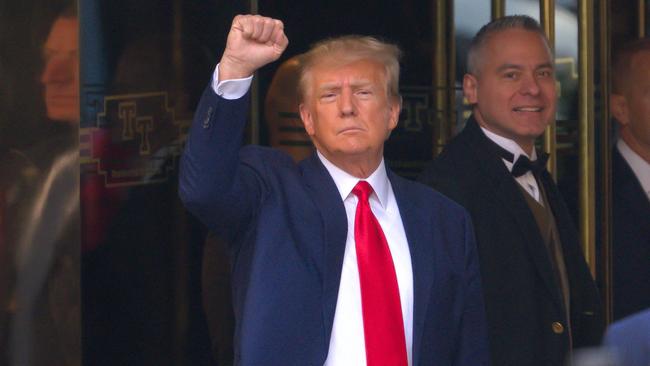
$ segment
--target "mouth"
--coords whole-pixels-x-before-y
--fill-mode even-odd
[[[56,93],[46,93],[45,96],[46,101],[52,103],[68,103],[75,102],[79,100],[79,96],[77,95],[72,94]]]
[[[523,107],[517,107],[513,108],[513,111],[516,112],[524,112],[528,113],[530,112],[534,113],[538,113],[542,111],[545,108],[539,107],[530,106],[527,106]]]
[[[354,133],[363,132],[363,129],[358,127],[348,127],[339,131],[339,134],[343,134]]]

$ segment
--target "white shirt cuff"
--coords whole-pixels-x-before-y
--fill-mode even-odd
[[[221,81],[219,79],[219,64],[216,65],[212,80],[212,88],[215,93],[225,99],[233,100],[234,99],[238,99],[244,96],[250,88],[252,83],[253,75],[246,78],[238,79],[225,80]]]

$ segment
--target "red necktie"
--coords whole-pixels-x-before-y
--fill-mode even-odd
[[[383,232],[379,223],[371,210],[368,199],[373,190],[371,186],[365,181],[359,181],[352,191],[358,198],[355,219],[355,228],[354,232],[360,281],[364,330],[367,366],[407,366],[407,361],[406,345],[398,284],[390,250]]]

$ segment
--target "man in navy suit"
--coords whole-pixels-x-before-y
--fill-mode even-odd
[[[199,105],[181,162],[180,195],[187,208],[230,244],[235,318],[235,363],[241,365],[487,365],[488,354],[480,278],[471,222],[464,209],[424,186],[399,178],[384,166],[383,144],[397,124],[401,102],[398,92],[399,72],[398,48],[369,37],[349,36],[323,41],[303,55],[300,85],[302,121],[318,152],[298,164],[279,150],[254,146],[241,147],[249,101],[248,92],[251,76],[257,69],[279,58],[288,43],[280,21],[259,16],[235,16],[224,54]]]
[[[603,341],[605,347],[611,351],[618,366],[645,366],[650,365],[650,307],[637,313],[632,314],[611,324],[608,328]]]
[[[556,95],[553,56],[543,31],[535,20],[526,16],[508,16],[493,21],[481,28],[470,45],[468,56],[468,71],[463,80],[464,95],[474,110],[465,127],[423,173],[422,180],[458,202],[470,212],[475,228],[484,293],[492,364],[502,366],[536,366],[563,365],[572,348],[598,344],[603,327],[598,294],[580,250],[577,234],[565,205],[550,175],[545,168],[545,158],[535,150],[535,141],[555,117]]]
[[[627,44],[616,53],[612,75],[611,112],[618,125],[619,138],[612,153],[613,229],[613,269],[614,319],[620,319],[650,307],[650,99],[648,95],[650,88],[650,39],[640,39]]]

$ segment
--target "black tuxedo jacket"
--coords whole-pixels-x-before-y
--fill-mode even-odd
[[[492,364],[502,366],[563,365],[572,341],[574,347],[598,344],[602,334],[603,324],[598,294],[581,252],[578,237],[567,210],[550,175],[545,171],[539,178],[552,208],[561,240],[570,288],[572,334],[569,334],[560,288],[555,279],[545,245],[533,215],[520,188],[474,119],[470,117],[465,129],[449,143],[441,155],[424,171],[421,180],[458,202],[469,211],[475,226],[486,308]]]
[[[638,180],[630,167],[615,147],[612,157],[613,176],[612,180],[613,206],[613,248],[614,310],[614,318],[619,319],[650,307],[650,203]]]

